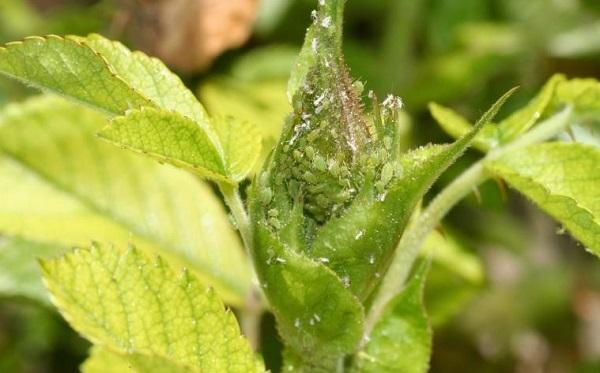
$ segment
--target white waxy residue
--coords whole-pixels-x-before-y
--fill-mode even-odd
[[[345,275],[347,276],[343,276],[341,280],[342,280],[343,285],[347,288],[350,287],[350,280],[349,276]]]
[[[403,100],[399,97],[398,97],[391,94],[386,97],[382,104],[385,107],[392,109],[400,109],[404,106]]]
[[[331,25],[332,20],[330,16],[326,16],[321,22],[322,27],[327,28],[329,28]]]

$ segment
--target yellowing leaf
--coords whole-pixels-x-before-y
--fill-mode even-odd
[[[157,252],[200,273],[208,284],[213,285],[228,302],[240,305],[250,285],[250,275],[239,239],[229,223],[222,205],[210,188],[191,175],[117,148],[96,138],[93,134],[108,123],[106,118],[97,112],[54,97],[37,97],[20,104],[9,105],[0,115],[0,147],[6,158],[0,158],[0,191],[2,198],[0,205],[0,232],[23,236],[31,240],[64,246],[87,245],[92,240],[123,245],[132,243],[145,251]]]
[[[134,247],[124,251],[114,247],[93,246],[89,249],[78,249],[60,258],[41,262],[44,278],[54,302],[67,321],[79,332],[94,343],[125,354],[139,354],[166,360],[175,365],[187,366],[204,372],[258,372],[256,359],[247,341],[241,336],[235,317],[231,311],[227,310],[211,288],[202,285],[194,275],[185,270],[177,272],[172,269],[159,257],[150,260]]]
[[[600,201],[598,197],[600,189],[600,149],[594,146],[572,143],[546,143],[521,148],[505,154],[498,159],[487,163],[487,168],[496,175],[505,179],[509,184],[532,200],[543,210],[560,222],[595,255],[600,255]]]

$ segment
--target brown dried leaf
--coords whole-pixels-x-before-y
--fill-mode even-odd
[[[160,58],[173,67],[185,71],[199,70],[208,67],[223,51],[241,46],[249,38],[257,13],[259,0],[121,0],[124,4],[124,8],[129,18],[128,29],[137,48]]]

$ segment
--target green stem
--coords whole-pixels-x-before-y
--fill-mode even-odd
[[[230,210],[241,237],[246,250],[247,257],[252,273],[253,283],[255,283],[256,275],[253,269],[252,258],[252,247],[253,239],[250,219],[240,195],[238,186],[224,185],[220,183],[219,187],[226,203]],[[260,291],[258,290],[256,286],[252,286],[245,301],[245,307],[241,310],[240,321],[240,326],[244,335],[247,337],[251,345],[255,350],[258,347],[260,334],[259,332],[260,324],[260,320],[263,310],[263,305]]]
[[[238,230],[239,230],[241,237],[247,252],[248,258],[251,258],[252,241],[252,232],[250,219],[246,210],[243,202],[239,193],[239,189],[237,186],[225,185],[220,184],[219,187],[226,203],[230,210]]]
[[[426,238],[440,223],[446,214],[460,201],[482,183],[490,177],[485,170],[484,163],[497,159],[508,152],[518,148],[542,142],[552,138],[565,129],[569,125],[572,114],[572,108],[568,108],[541,123],[532,130],[513,142],[492,151],[485,157],[473,165],[457,178],[435,197],[425,210],[413,220],[404,233],[396,249],[396,253],[392,263],[380,287],[368,314],[365,326],[365,335],[368,336],[379,318],[388,302],[401,291],[413,265]]]

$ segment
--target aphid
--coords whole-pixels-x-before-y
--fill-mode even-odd
[[[267,205],[271,202],[273,195],[271,188],[266,187],[268,188],[264,188],[260,189],[259,194],[260,201],[264,204],[262,205]]]
[[[380,178],[383,183],[387,185],[390,182],[394,175],[394,168],[392,164],[388,163],[386,163],[383,167],[381,173],[381,178]]]

